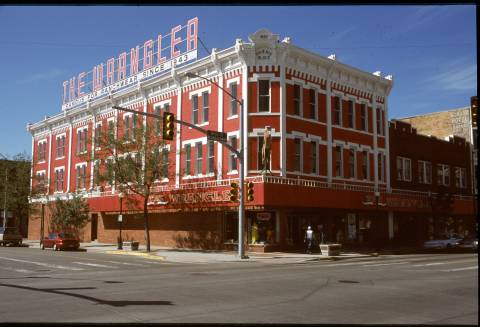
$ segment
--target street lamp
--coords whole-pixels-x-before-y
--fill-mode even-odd
[[[245,255],[244,242],[244,222],[245,218],[244,199],[244,143],[244,136],[243,138],[244,130],[244,104],[243,99],[239,100],[229,92],[215,82],[207,78],[198,75],[191,72],[184,74],[188,77],[193,78],[197,77],[207,81],[215,85],[220,89],[231,97],[235,101],[240,104],[240,129],[239,133],[240,141],[240,150],[237,156],[239,160],[239,196],[238,237],[239,238],[238,245],[238,254],[241,259],[245,259],[249,257]]]
[[[119,234],[117,242],[118,247],[117,248],[118,250],[122,250],[123,249],[122,230],[122,223],[123,219],[122,212],[122,204],[124,196],[125,196],[123,192],[120,192],[118,195],[120,202],[120,213],[118,217],[119,227]]]
[[[4,196],[3,215],[3,221],[2,226],[5,230],[6,225],[7,213],[7,192],[8,174],[8,165],[6,162],[5,171],[5,177]],[[8,161],[9,160],[7,157],[0,153],[0,154],[4,159]]]

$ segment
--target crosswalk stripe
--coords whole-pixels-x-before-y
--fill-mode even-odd
[[[412,265],[415,267],[433,266],[438,265],[443,265],[448,263],[440,262],[435,262],[433,263],[422,264]]]
[[[89,266],[95,267],[108,268],[115,268],[113,269],[119,268],[115,266],[111,266],[99,264],[90,263],[80,262],[71,262],[74,264]]]
[[[63,265],[50,264],[39,262],[24,260],[11,258],[5,257],[0,257],[0,259],[3,259],[12,261],[28,263],[36,265],[50,268],[61,269],[77,271],[85,270],[83,268],[73,267],[61,266]]]
[[[360,265],[368,263],[373,263],[377,261],[362,261],[364,262],[359,262],[345,263],[331,264],[325,265],[323,266],[328,267],[345,266],[356,265]]]

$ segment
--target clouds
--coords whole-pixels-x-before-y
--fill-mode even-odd
[[[450,61],[444,61],[437,64],[436,72],[421,81],[421,85],[430,89],[436,89],[440,91],[453,93],[460,92],[476,92],[477,80],[477,64],[471,62],[471,57],[463,56]]]
[[[53,79],[66,74],[66,71],[56,68],[54,68],[47,71],[38,73],[23,77],[17,81],[17,84],[25,84]]]

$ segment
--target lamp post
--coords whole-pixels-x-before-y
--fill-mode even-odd
[[[123,249],[122,230],[123,215],[122,214],[122,204],[124,196],[124,193],[122,192],[121,191],[118,195],[120,202],[120,213],[118,217],[119,227],[119,234],[117,242],[117,248],[118,250],[122,250]]]
[[[3,219],[2,226],[5,230],[6,225],[7,213],[7,192],[8,174],[8,166],[6,162],[5,171],[5,179],[4,194],[3,213]],[[7,157],[0,153],[0,154],[7,162],[9,159]]]
[[[209,82],[215,85],[220,89],[231,97],[235,101],[240,104],[240,129],[239,133],[240,143],[240,150],[236,153],[239,161],[239,203],[238,226],[238,254],[241,259],[245,259],[249,257],[245,255],[244,240],[244,223],[245,219],[244,198],[244,136],[244,103],[243,99],[239,100],[229,92],[215,82],[209,79],[190,72],[185,74],[188,77],[195,77],[200,78]]]

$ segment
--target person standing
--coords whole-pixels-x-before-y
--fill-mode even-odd
[[[308,226],[307,230],[306,230],[304,242],[306,243],[306,253],[311,254],[312,252],[313,244],[314,240],[313,231],[311,228],[311,226]]]

